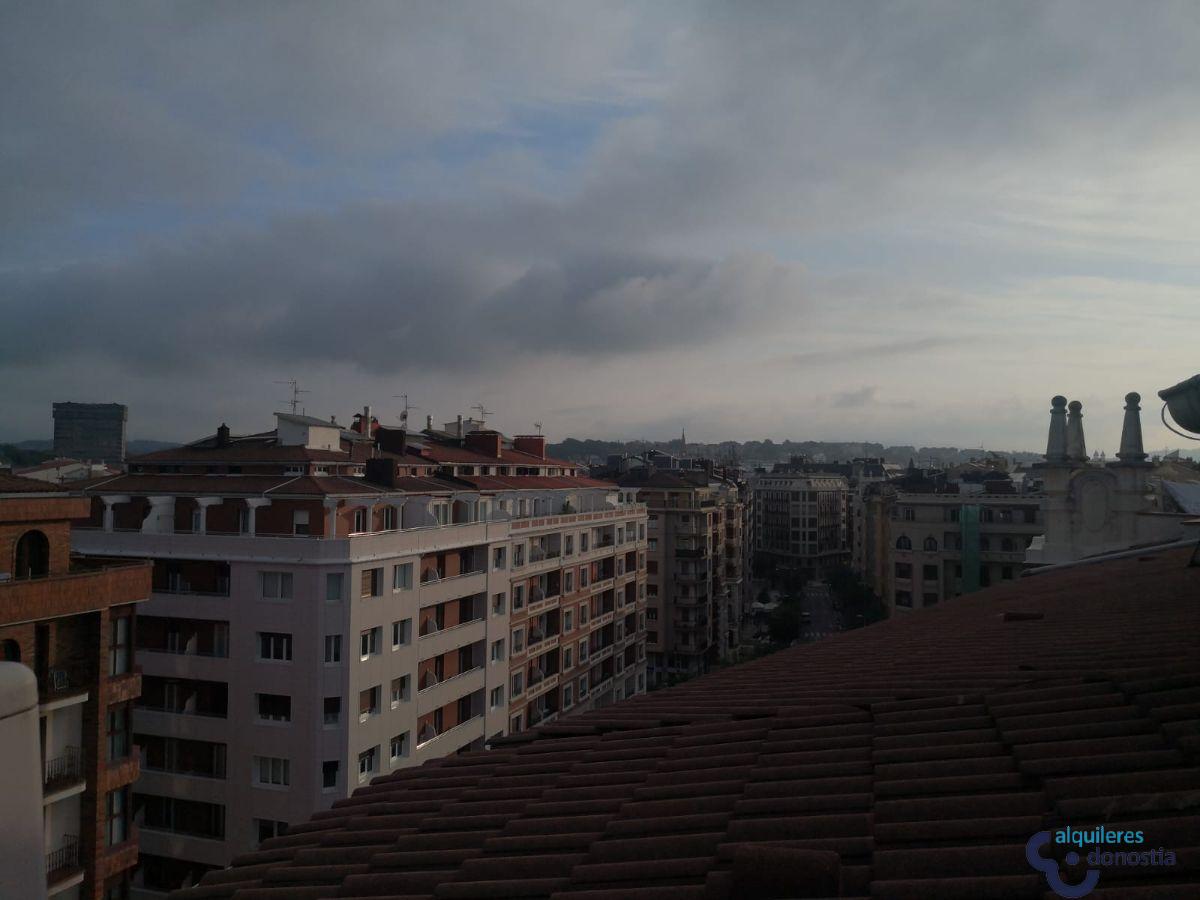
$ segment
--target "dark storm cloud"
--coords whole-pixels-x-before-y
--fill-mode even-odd
[[[483,222],[477,213],[432,217],[414,209],[365,211],[283,221],[268,230],[175,242],[115,263],[81,263],[48,273],[0,275],[0,291],[12,331],[32,337],[5,350],[8,363],[51,362],[83,356],[105,357],[133,369],[187,371],[235,360],[330,362],[352,361],[369,373],[394,373],[415,367],[457,369],[491,365],[517,351],[539,356],[616,356],[650,348],[684,345],[795,316],[800,304],[798,273],[760,255],[737,255],[716,261],[610,251],[587,254],[532,233],[523,263],[505,221]]]

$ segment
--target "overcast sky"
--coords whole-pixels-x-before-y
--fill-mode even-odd
[[[131,436],[184,441],[211,433],[222,419],[239,432],[267,428],[289,389],[272,382],[299,378],[308,413],[346,420],[365,403],[393,423],[403,394],[440,423],[482,401],[502,430],[578,437],[728,439],[872,439],[889,443],[1040,448],[1053,393],[1082,400],[1090,448],[1116,450],[1124,393],[1142,392],[1147,446],[1167,445],[1155,392],[1200,371],[1200,6],[1194,2],[597,3],[7,2],[0,6],[0,379],[5,389],[0,438],[49,437],[53,400],[127,402]]]

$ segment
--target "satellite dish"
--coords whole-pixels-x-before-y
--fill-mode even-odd
[[[1194,440],[1200,440],[1200,373],[1174,386],[1158,392],[1160,398],[1164,400],[1162,419],[1165,426],[1176,435]],[[1166,417],[1168,409],[1176,423],[1191,434],[1186,434],[1171,426]]]

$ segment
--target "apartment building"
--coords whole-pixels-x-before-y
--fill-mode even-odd
[[[225,425],[207,439],[130,460],[130,472],[86,486],[91,505],[88,527],[75,529],[75,545],[92,553],[150,557],[155,581],[137,635],[146,681],[133,726],[144,758],[133,804],[141,826],[142,863],[133,888],[144,898],[187,884],[381,774],[483,745],[494,737],[645,690],[645,644],[637,606],[644,577],[646,509],[614,484],[588,478],[570,463],[547,458],[542,436],[505,437],[470,419],[414,434],[380,427],[367,408],[350,427],[306,416],[277,414],[275,430],[235,437]]]
[[[59,402],[52,405],[54,425],[53,448],[55,456],[79,460],[120,464],[126,456],[126,429],[129,409],[123,404],[109,403],[105,404],[89,403]]]
[[[647,673],[653,687],[665,684],[669,679],[703,674],[715,662],[734,659],[738,654],[740,625],[749,603],[749,577],[745,538],[746,487],[708,461],[697,461],[692,469],[627,464],[617,483],[645,503],[648,512],[646,641],[649,658]]]
[[[847,566],[850,561],[849,532],[849,511],[850,491],[847,477],[837,474],[784,470],[777,472],[756,474],[752,480],[755,526],[755,570],[760,577],[790,580],[800,585],[833,568]]]
[[[1042,511],[1045,496],[1035,491],[1022,492],[1004,473],[988,475],[985,481],[949,481],[943,471],[909,469],[905,476],[872,493],[868,531],[877,543],[866,555],[873,563],[867,581],[873,586],[882,581],[882,596],[888,609],[902,611],[929,606],[998,583],[1016,579],[1026,567],[1026,549],[1044,530]]]
[[[64,900],[117,900],[126,896],[130,873],[138,860],[137,835],[131,816],[131,785],[139,774],[139,761],[131,742],[131,707],[142,687],[132,642],[136,606],[150,595],[151,569],[148,563],[71,555],[71,520],[87,515],[90,502],[44,482],[0,475],[0,659],[28,666],[36,676],[42,800],[38,828],[42,832],[47,895]],[[2,746],[0,763],[14,748]]]

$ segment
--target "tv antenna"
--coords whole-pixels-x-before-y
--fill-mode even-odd
[[[491,414],[494,411],[489,410],[481,403],[477,403],[470,408],[474,410],[478,410],[481,421],[485,420],[487,416]]]
[[[395,398],[403,399],[403,411],[398,417],[403,427],[407,427],[408,417],[409,411],[413,409],[420,409],[421,407],[408,403],[408,393],[403,393],[399,395],[391,395]]]
[[[535,426],[539,435],[542,435],[543,423],[539,421],[534,422],[534,427]]]
[[[292,390],[292,396],[291,400],[281,401],[290,405],[292,415],[296,414],[300,401],[300,394],[309,393],[312,391],[300,389],[298,381],[294,379],[285,381],[275,381],[274,384],[290,385]]]

